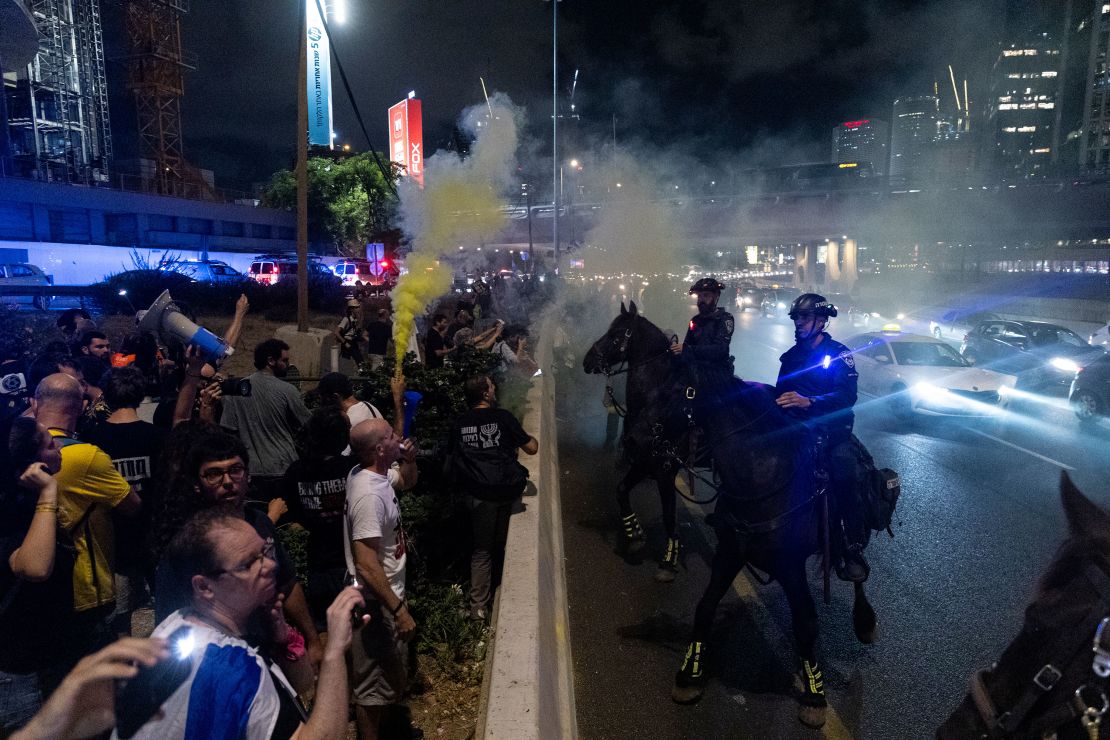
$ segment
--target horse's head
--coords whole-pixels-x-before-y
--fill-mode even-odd
[[[1042,579],[1032,603],[1027,608],[1022,629],[991,669],[973,677],[971,693],[938,731],[938,738],[997,737],[1055,736],[1070,737],[1069,730],[1079,731],[1079,717],[1086,712],[1091,718],[1106,711],[1110,692],[1110,621],[1100,630],[1103,619],[1110,617],[1110,514],[1086,498],[1064,473],[1061,480],[1061,495],[1070,533]],[[1096,635],[1101,635],[1101,644],[1092,649]]]
[[[629,360],[629,352],[639,313],[635,302],[630,302],[628,309],[622,301],[621,312],[612,322],[606,333],[593,344],[583,359],[583,368],[586,373],[604,373],[607,369],[616,367]]]

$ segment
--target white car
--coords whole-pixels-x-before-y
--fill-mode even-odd
[[[969,365],[951,344],[927,336],[902,333],[890,326],[882,331],[857,335],[845,343],[851,349],[859,375],[858,391],[874,397],[889,397],[892,409],[901,419],[909,419],[914,414],[937,416],[990,416],[996,413],[1016,384],[1015,376]]]
[[[1110,352],[1110,322],[1097,329],[1089,338],[1089,344],[1106,349]]]

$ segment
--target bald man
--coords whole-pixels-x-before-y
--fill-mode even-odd
[[[96,446],[78,441],[74,436],[75,427],[84,407],[84,393],[80,383],[69,374],[55,373],[44,378],[37,386],[31,408],[36,419],[47,428],[61,450],[61,465],[56,477],[58,485],[58,522],[70,535],[77,551],[73,574],[73,605],[80,629],[74,629],[74,660],[105,645],[113,639],[108,622],[114,610],[115,600],[112,559],[114,536],[112,510],[117,509],[127,516],[138,512],[141,502],[133,489],[114,467],[109,456]]]
[[[405,645],[414,635],[415,623],[405,604],[406,545],[394,484],[402,488],[416,481],[415,446],[411,440],[402,440],[388,422],[382,419],[369,419],[352,428],[350,440],[352,455],[359,464],[348,476],[345,527],[345,552],[349,572],[354,574],[367,602],[367,609],[372,616],[371,623],[355,634],[351,650],[351,681],[359,740],[376,740],[381,717],[385,707],[401,702],[407,682],[407,649]]]

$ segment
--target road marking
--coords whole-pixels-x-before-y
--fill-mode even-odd
[[[771,634],[771,639],[776,642],[788,644],[793,651],[793,639],[789,637],[779,628],[751,582],[746,570],[742,570],[732,584],[732,590],[742,601],[759,609],[763,614],[763,619],[758,620]],[[843,722],[833,706],[830,698],[827,694],[828,705],[825,724],[821,730],[821,736],[831,740],[853,740],[853,735]],[[681,501],[692,518],[692,523],[702,530],[702,536],[708,540],[706,536],[708,529],[704,523],[702,508],[681,496]],[[681,475],[676,478],[676,486],[687,495],[691,495],[686,480]]]
[[[1061,468],[1065,470],[1074,471],[1074,467],[1018,445],[977,429],[969,428],[968,431],[978,435],[995,441],[1003,445],[1027,454]]]

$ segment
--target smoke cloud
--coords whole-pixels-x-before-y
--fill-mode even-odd
[[[430,304],[449,290],[452,277],[451,268],[439,258],[460,244],[479,243],[493,238],[505,225],[504,196],[510,184],[518,141],[518,124],[520,113],[506,95],[495,94],[489,103],[470,107],[461,116],[459,127],[474,138],[470,156],[462,159],[456,152],[438,151],[427,159],[425,165],[425,189],[420,189],[410,178],[403,181],[399,190],[401,225],[412,246],[412,252],[407,259],[408,272],[400,278],[392,294],[396,314],[393,326],[396,351],[396,372],[400,374],[401,364],[416,317],[426,311]]]

